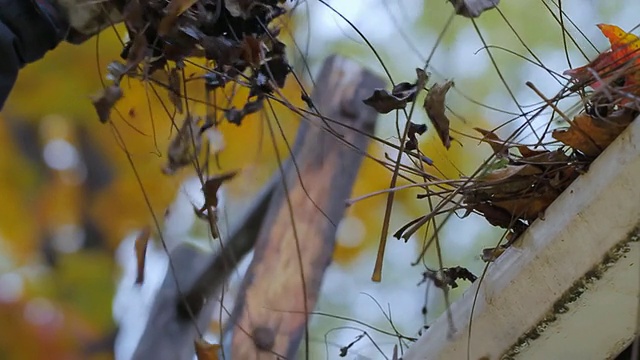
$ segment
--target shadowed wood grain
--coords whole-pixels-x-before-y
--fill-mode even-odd
[[[349,197],[369,140],[365,134],[373,133],[377,113],[362,102],[376,88],[383,87],[384,83],[380,78],[364,70],[354,62],[335,56],[325,62],[312,96],[313,104],[323,116],[357,129],[362,133],[331,125],[340,136],[321,128],[324,124],[318,119],[308,119],[303,122],[293,150],[297,168],[291,162],[283,169],[284,181],[278,184],[257,240],[253,261],[246,275],[230,321],[231,327],[223,342],[226,358],[239,359],[273,359],[275,354],[288,359],[294,358],[303,338],[308,317],[305,312],[313,311],[325,271],[331,260],[334,248],[336,229],[345,212],[345,200]]]

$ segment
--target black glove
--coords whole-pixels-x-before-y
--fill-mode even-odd
[[[60,42],[66,41],[77,44],[82,42],[112,24],[121,21],[121,13],[115,3],[124,3],[118,0],[108,2],[94,1],[81,3],[77,0],[0,0],[0,111],[16,80],[18,73],[26,64],[34,62],[44,57],[47,52],[55,48]]]

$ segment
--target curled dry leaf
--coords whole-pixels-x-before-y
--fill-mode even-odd
[[[520,148],[523,158],[506,157],[499,161],[500,167],[496,167],[489,165],[484,173],[476,178],[473,184],[462,190],[463,200],[468,211],[476,211],[481,214],[493,225],[519,231],[523,221],[530,222],[538,218],[563,190],[578,176],[580,164],[560,150],[554,151],[535,151],[521,145]],[[486,132],[493,140],[489,143],[495,151],[503,151],[504,146],[499,144],[498,138]]]
[[[517,176],[529,178],[535,175],[542,173],[541,169],[533,165],[529,164],[525,164],[523,165],[507,165],[506,167],[497,169],[493,171],[483,175],[478,178],[478,181],[496,183],[503,182],[507,180],[512,179]]]
[[[530,164],[508,165],[506,167],[494,170],[478,178],[475,186],[469,190],[464,192],[464,201],[471,208],[483,213],[489,222],[498,226],[509,228],[514,219],[520,218],[529,221],[536,219],[561,192],[549,184],[555,179],[551,174],[558,175],[558,170],[552,168],[559,166],[553,162],[552,165],[546,167],[544,171],[540,167]],[[495,211],[495,207],[506,211],[505,215]]]
[[[373,107],[378,113],[386,114],[392,111],[405,108],[411,97],[405,93],[401,95],[390,93],[384,89],[376,89],[371,96],[363,101],[366,105]],[[400,86],[412,86],[408,83],[399,83],[394,89]]]
[[[480,16],[483,12],[495,8],[499,4],[499,0],[449,0],[454,7],[456,14],[469,18],[476,18]]]
[[[485,142],[490,145],[495,155],[499,158],[504,157],[508,157],[509,153],[509,149],[504,141],[498,137],[498,135],[491,131],[475,127],[474,130],[475,130],[483,135],[482,142]]]
[[[137,237],[135,241],[135,253],[137,264],[137,274],[135,284],[139,285],[144,282],[144,274],[146,258],[146,253],[151,232],[150,226],[146,226],[140,233]]]
[[[490,145],[494,153],[497,158],[507,158],[511,155],[509,150],[514,147],[518,149],[520,153],[522,158],[527,158],[532,157],[538,155],[549,153],[549,150],[535,150],[523,145],[507,145],[507,142],[499,138],[499,136],[492,131],[487,130],[475,127],[474,130],[475,130],[483,135],[481,141],[486,143]]]
[[[597,89],[607,84],[612,84],[617,77],[623,78],[622,84],[627,91],[638,94],[640,82],[640,39],[633,34],[629,33],[614,25],[602,24],[597,25],[603,34],[609,41],[611,46],[610,50],[603,52],[587,65],[565,71],[564,74],[569,75],[574,82],[579,86],[590,85],[593,89]],[[623,103],[629,102],[630,99],[623,99]],[[593,75],[597,73],[597,77]]]
[[[224,182],[228,181],[235,177],[238,171],[233,171],[225,173],[219,175],[208,179],[204,184],[202,189],[205,198],[205,202],[203,206],[200,210],[200,212],[204,212],[208,208],[210,207],[214,209],[218,207],[218,196],[217,198],[218,191]]]
[[[465,280],[474,283],[478,278],[469,270],[460,266],[455,266],[457,267],[445,268],[439,271],[432,270],[428,270],[423,273],[423,281],[432,280],[435,286],[442,289],[449,288],[453,289],[458,287],[457,280]]]
[[[521,162],[525,162],[529,164],[535,164],[536,166],[544,168],[546,173],[555,168],[562,167],[566,166],[571,160],[569,156],[559,149],[554,151],[544,151],[521,160]]]
[[[197,125],[198,119],[188,115],[174,138],[169,145],[168,152],[168,162],[163,171],[165,174],[169,175],[173,174],[179,169],[192,163],[200,152],[202,145],[202,135],[200,130]]]
[[[225,118],[231,123],[240,126],[245,116],[255,113],[259,111],[263,108],[263,102],[264,98],[260,96],[255,100],[246,102],[243,108],[239,110],[234,107],[224,111]]]
[[[426,124],[416,124],[412,122],[409,122],[409,129],[407,135],[408,139],[404,148],[409,151],[414,150],[418,148],[418,142],[417,135],[421,135],[426,132],[427,128]]]
[[[509,212],[503,209],[493,205],[488,202],[482,202],[469,206],[469,210],[474,210],[483,215],[488,222],[492,225],[507,229],[511,228],[516,220]]]
[[[413,102],[415,99],[419,90],[425,86],[429,76],[424,70],[417,68],[416,71],[417,78],[416,82],[412,84],[407,82],[398,83],[392,90],[390,94],[386,89],[376,89],[371,96],[363,101],[366,105],[373,107],[378,113],[386,114],[394,110],[404,109],[408,103]]]
[[[438,84],[434,84],[425,99],[423,107],[437,132],[444,146],[448,149],[451,144],[451,138],[449,132],[450,122],[445,113],[445,98],[447,93],[452,86],[454,86],[454,82],[450,80],[442,85]]]
[[[272,80],[278,88],[284,88],[287,76],[292,70],[283,54],[281,55],[274,55],[272,52],[269,56],[273,56],[259,68],[258,75],[253,81],[261,88],[265,86],[265,84],[261,83],[261,78]],[[274,90],[270,84],[270,80],[267,84],[268,84],[267,89],[260,92],[252,92],[251,95],[262,95],[262,93],[270,93]]]
[[[120,87],[116,85],[111,85],[103,90],[99,95],[92,97],[92,102],[97,112],[100,122],[105,123],[109,120],[111,111],[116,102],[124,95]]]
[[[477,191],[472,194],[465,195],[465,202],[467,202],[469,207],[483,214],[486,219],[493,225],[505,228],[511,228],[516,219],[520,219],[528,221],[532,221],[539,217],[561,192],[547,186],[542,186],[536,189],[537,181],[533,178],[520,178],[498,186],[485,188],[481,191]],[[496,211],[497,208],[504,210],[504,213]]]
[[[271,50],[266,52],[265,59],[268,59],[261,64],[251,79],[251,86],[249,98],[256,96],[261,97],[274,92],[274,85],[279,88],[283,88],[285,84],[287,76],[292,70],[288,63],[285,52],[285,45],[281,42],[276,40],[273,43]]]
[[[592,157],[598,156],[633,120],[635,114],[631,111],[622,109],[606,118],[595,117],[585,113],[580,114],[575,117],[568,129],[557,129],[553,131],[552,136],[553,138],[574,149],[579,151],[585,155]]]
[[[520,145],[516,147],[519,151],[522,157],[526,159],[542,155],[548,153],[548,151],[546,150],[533,150],[526,146]]]
[[[504,209],[518,218],[521,218],[528,221],[533,221],[542,215],[547,208],[561,193],[550,189],[543,192],[534,192],[528,197],[524,194],[520,196],[509,199],[495,201],[492,203],[496,206]]]
[[[166,71],[168,62],[182,63],[186,58],[203,57],[207,60],[208,72],[216,76],[207,76],[205,80],[208,90],[218,88],[231,81],[237,81],[240,76],[251,83],[251,96],[262,96],[273,93],[276,86],[282,88],[291,69],[286,58],[285,45],[277,39],[279,32],[271,22],[287,12],[284,1],[260,1],[246,0],[240,1],[156,0],[150,1],[128,0],[123,2],[123,17],[131,40],[124,47],[120,57],[127,60],[125,66],[110,72],[111,79],[117,84],[124,75],[146,82],[155,71]],[[183,100],[179,100],[180,94],[175,84],[176,74],[168,74],[171,100],[179,111],[184,105]]]
[[[199,360],[219,360],[219,353],[222,345],[216,344],[211,344],[202,339],[198,339],[194,341],[196,357]]]

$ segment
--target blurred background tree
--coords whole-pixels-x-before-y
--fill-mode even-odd
[[[167,99],[166,92],[137,81],[124,82],[125,97],[118,103],[110,124],[99,123],[89,96],[102,89],[107,64],[119,58],[123,28],[110,29],[81,46],[62,45],[43,60],[24,69],[0,117],[0,173],[0,359],[60,359],[111,358],[118,325],[113,317],[121,303],[113,301],[117,287],[133,289],[133,282],[123,283],[124,260],[118,261],[118,249],[131,259],[134,255],[131,240],[143,227],[153,225],[155,216],[163,222],[168,211],[181,220],[166,224],[168,242],[180,242],[186,237],[205,246],[210,242],[205,227],[194,219],[188,200],[196,202],[189,169],[169,177],[160,172],[167,162],[166,149],[173,133],[172,120],[179,124],[184,119],[165,110]],[[447,152],[431,128],[420,140],[420,149],[435,162],[438,176],[454,178],[471,173],[490,152],[469,136],[476,126],[489,129],[506,121],[519,109],[501,82],[471,21],[456,17],[449,25],[450,3],[414,0],[404,1],[361,0],[329,3],[368,38],[396,81],[414,81],[416,68],[421,68],[441,35],[441,43],[434,52],[428,70],[433,74],[430,83],[454,78],[456,85],[448,99],[456,141]],[[428,253],[419,266],[411,266],[428,235],[422,230],[406,244],[393,240],[388,243],[383,283],[374,285],[370,280],[386,199],[380,195],[351,205],[339,230],[334,261],[325,279],[318,311],[355,319],[383,328],[391,328],[381,309],[389,310],[399,332],[413,336],[445,309],[442,294],[417,286],[425,267],[438,268],[436,253]],[[539,56],[544,66],[558,73],[587,61],[573,44],[565,51],[560,25],[551,13],[558,14],[557,4],[549,0],[502,3],[499,11],[489,12],[476,22],[486,42],[531,58],[514,32]],[[316,74],[323,59],[331,53],[341,53],[382,74],[382,68],[372,51],[349,25],[320,2],[301,2],[283,26],[283,39],[288,44],[290,60],[308,90],[313,82],[306,74]],[[245,119],[240,127],[223,122],[213,142],[223,149],[218,153],[219,171],[243,169],[241,175],[227,186],[228,203],[251,201],[247,194],[258,189],[278,165],[263,122],[270,114],[260,113]],[[584,1],[563,3],[563,10],[578,27],[566,26],[590,59],[598,52],[578,33],[578,29],[602,51],[607,46],[594,24],[610,22],[630,31],[637,23],[638,3]],[[463,222],[455,218],[440,232],[445,265],[464,265],[477,274],[481,272],[480,249],[495,244],[501,233],[476,218]],[[530,80],[547,95],[561,87],[545,69],[494,47],[491,51],[499,69],[523,107],[540,101],[523,83]],[[334,357],[364,329],[333,318],[315,316],[312,322],[313,355]],[[370,160],[365,160],[352,196],[358,196],[388,188],[391,174]],[[416,190],[398,193],[391,222],[391,231],[429,210],[426,203],[415,199]],[[397,143],[397,117],[392,113],[379,118],[377,136]],[[275,111],[288,141],[292,142],[299,119],[283,106]],[[372,343],[364,340],[353,346],[349,353],[380,358]],[[290,78],[283,92],[296,106],[302,106],[299,86]],[[374,142],[368,151],[376,157],[396,156],[396,151]],[[395,338],[370,334],[389,356]],[[204,96],[202,81],[189,84],[188,93],[196,99]],[[418,111],[412,122],[427,123],[426,116]],[[203,114],[206,109],[192,101],[192,112]],[[149,263],[147,272],[163,274],[162,270]],[[239,105],[246,96],[238,95],[229,100]],[[280,153],[286,153],[286,144],[278,138]],[[478,103],[504,110],[496,112]],[[213,326],[211,336],[215,337],[219,327]],[[421,316],[426,303],[430,312]],[[451,295],[460,294],[465,284]]]

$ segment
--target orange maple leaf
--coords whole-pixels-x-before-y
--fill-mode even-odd
[[[605,37],[607,37],[611,45],[610,49],[602,53],[587,65],[565,71],[563,75],[568,75],[576,82],[580,84],[587,84],[594,89],[597,89],[613,80],[623,77],[624,81],[624,87],[627,89],[635,89],[634,93],[638,93],[638,87],[635,85],[640,85],[640,38],[633,34],[626,32],[617,26],[605,24],[599,24],[597,25]]]

